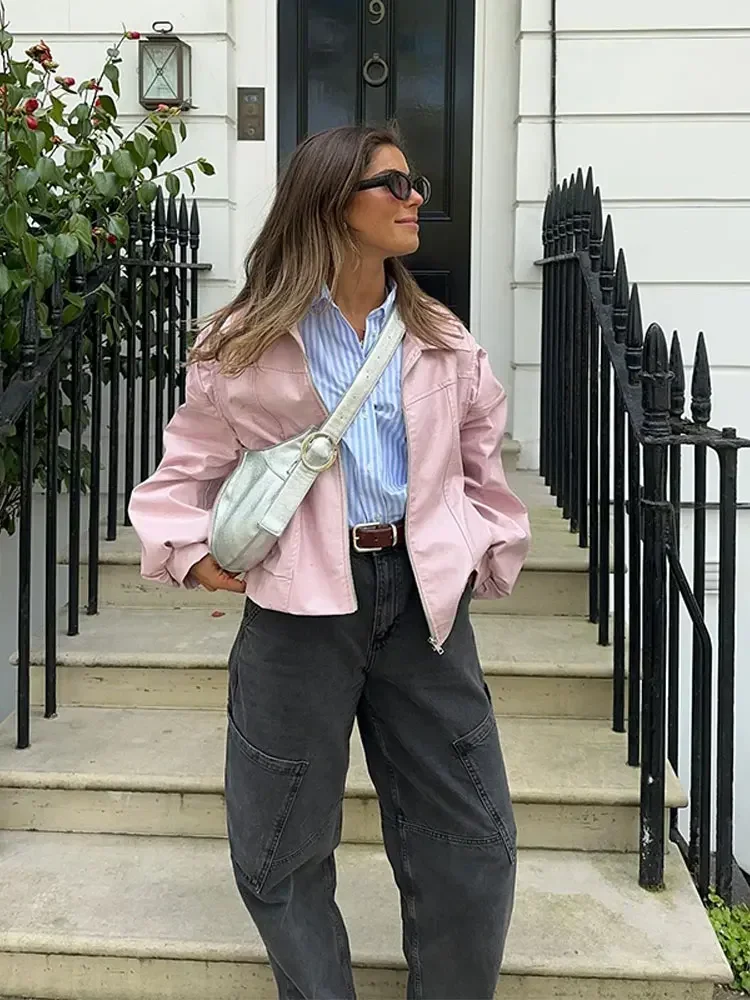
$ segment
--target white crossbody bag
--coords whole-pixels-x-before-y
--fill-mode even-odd
[[[395,306],[375,345],[339,404],[319,428],[310,428],[296,437],[259,451],[245,451],[238,465],[222,485],[213,508],[209,542],[210,552],[219,565],[232,574],[245,572],[263,561],[284,531],[320,473],[332,467],[338,457],[340,442],[387,367],[403,338],[406,329]]]

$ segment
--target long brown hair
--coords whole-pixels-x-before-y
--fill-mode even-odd
[[[345,224],[346,208],[375,151],[384,144],[404,148],[397,129],[353,126],[332,129],[308,138],[296,149],[280,182],[271,210],[245,261],[246,283],[234,300],[208,317],[204,332],[191,353],[191,361],[217,361],[223,374],[236,375],[259,359],[263,352],[303,318],[327,282],[335,293],[337,278],[346,260],[356,248]],[[450,347],[450,316],[445,307],[423,292],[402,262],[395,257],[385,261],[386,274],[397,283],[397,305],[407,329],[424,343],[439,347]]]

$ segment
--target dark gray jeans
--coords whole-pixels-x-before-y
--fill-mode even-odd
[[[407,997],[419,1000],[490,1000],[496,987],[514,897],[516,833],[505,770],[490,698],[482,676],[469,616],[470,587],[463,596],[454,628],[440,657],[428,643],[429,633],[406,551],[386,549],[383,553],[351,556],[360,610],[352,615],[310,618],[277,613],[248,602],[230,658],[226,790],[229,841],[238,888],[266,946],[282,1000],[348,1000],[355,996],[347,934],[336,901],[334,851],[340,839],[342,805],[353,722],[357,718],[369,769],[379,798],[385,846],[401,895],[404,950],[409,969]]]

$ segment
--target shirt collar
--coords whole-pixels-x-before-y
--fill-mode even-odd
[[[380,314],[381,318],[389,314],[395,302],[397,294],[397,284],[390,278],[387,279],[388,294],[383,303],[369,314],[370,316]],[[332,298],[331,292],[329,286],[325,282],[320,294],[313,303],[313,308],[318,309],[324,308],[330,304],[334,308],[338,310],[338,307]]]

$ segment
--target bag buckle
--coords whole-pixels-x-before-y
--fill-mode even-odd
[[[354,525],[352,529],[352,544],[355,551],[359,553],[371,553],[383,551],[384,546],[368,547],[361,546],[357,539],[357,533],[360,529],[371,528],[380,528],[390,527],[392,534],[392,544],[394,548],[398,542],[398,530],[395,524],[385,525],[380,522],[365,522]]]
[[[300,459],[305,467],[311,472],[320,473],[332,467],[336,460],[338,451],[337,445],[334,439],[323,431],[314,431],[305,438],[301,446]],[[310,449],[316,448],[315,453]]]

